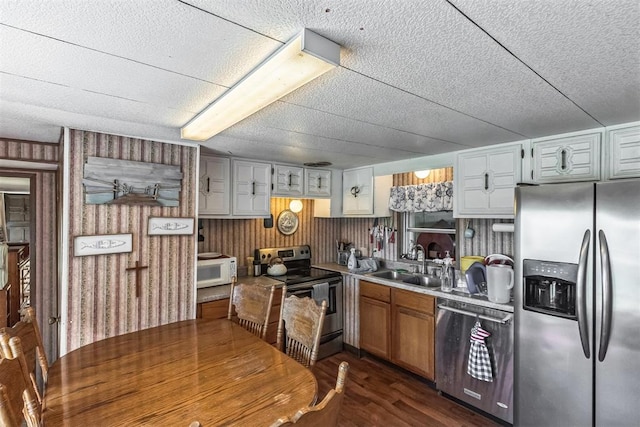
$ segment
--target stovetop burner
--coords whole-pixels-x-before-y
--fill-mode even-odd
[[[268,276],[274,279],[281,281],[289,285],[334,278],[341,277],[341,273],[311,267],[311,251],[309,245],[302,245],[282,248],[267,248],[255,250],[254,258],[260,261],[262,274],[266,274],[267,269],[271,260],[278,257],[282,259],[284,264],[287,268],[287,274],[280,276]]]

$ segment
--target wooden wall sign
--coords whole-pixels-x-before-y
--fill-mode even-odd
[[[160,206],[179,206],[179,194],[181,190],[183,176],[179,166],[97,157],[89,157],[84,166],[83,182],[86,204],[114,204]]]

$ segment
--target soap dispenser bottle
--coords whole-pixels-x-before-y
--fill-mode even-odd
[[[351,248],[350,250],[350,254],[347,262],[347,266],[349,270],[355,270],[357,267],[357,261],[355,253],[355,248]]]
[[[453,288],[454,279],[454,275],[453,260],[450,256],[449,251],[446,251],[443,261],[441,279],[441,290],[445,292],[451,292]]]

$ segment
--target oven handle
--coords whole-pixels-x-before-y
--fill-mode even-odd
[[[292,291],[287,291],[287,296],[298,295],[304,293],[308,293],[312,291],[312,288],[307,288],[303,289],[300,289]]]
[[[438,305],[438,308],[443,310],[465,315],[471,317],[475,317],[492,322],[502,324],[509,324],[513,318],[513,314],[509,313],[502,318],[497,318],[476,313],[443,305]]]

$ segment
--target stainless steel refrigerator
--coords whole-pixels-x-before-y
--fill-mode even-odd
[[[640,422],[640,179],[592,183],[555,184],[539,186],[523,186],[516,189],[516,285],[514,291],[515,325],[514,426],[638,426]]]

